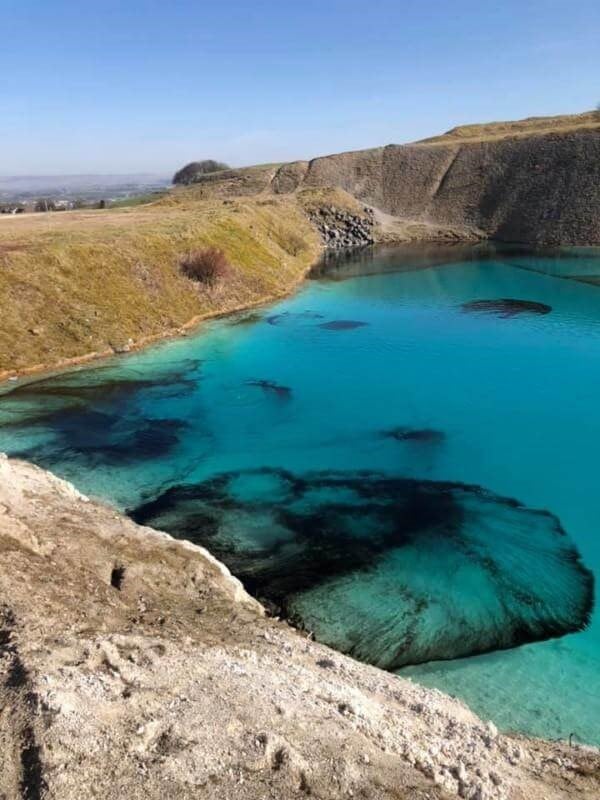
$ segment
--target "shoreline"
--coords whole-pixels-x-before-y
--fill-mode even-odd
[[[33,746],[38,759],[38,775],[53,797],[69,798],[100,794],[108,800],[138,796],[139,786],[150,800],[171,796],[213,797],[216,783],[219,794],[249,800],[265,795],[288,798],[310,794],[335,800],[352,796],[390,800],[468,798],[483,800],[560,800],[568,795],[593,800],[600,790],[599,749],[501,732],[449,695],[360,662],[311,640],[284,622],[270,617],[223,565],[200,546],[136,524],[106,504],[86,498],[69,483],[38,467],[2,456],[0,460],[0,543],[4,556],[0,570],[0,630],[10,643],[3,656],[21,683],[0,682],[0,699],[9,715],[0,718],[0,743],[17,763]],[[12,775],[0,766],[0,788],[9,797],[22,796],[13,791]]]
[[[250,309],[278,302],[282,299],[289,296],[294,292],[300,290],[307,278],[323,258],[321,254],[321,259],[317,259],[313,264],[308,266],[302,271],[302,275],[292,282],[291,286],[281,291],[259,299],[253,302],[235,306],[228,310],[210,314],[199,315],[181,326],[159,335],[148,337],[131,347],[131,353],[159,344],[164,341],[180,336],[184,337],[203,323],[216,319],[229,317],[236,314],[242,313]],[[59,368],[46,370],[41,369],[37,374],[44,376],[60,375],[69,371],[69,367],[74,370],[80,365],[98,360],[111,359],[120,354],[112,350],[104,353],[90,354],[77,359],[75,363],[70,363],[65,370]],[[456,243],[449,247],[455,248],[472,244],[468,243]],[[428,242],[410,243],[422,246],[431,244]],[[23,377],[33,374],[31,370],[24,372]],[[295,630],[302,631],[302,627],[294,624]],[[202,331],[196,331],[196,335],[202,335]],[[422,266],[415,266],[417,270],[423,268]],[[442,247],[449,248],[443,242]],[[0,393],[4,387],[0,385]],[[385,249],[388,245],[381,245]]]
[[[320,259],[317,259],[307,267],[302,272],[290,285],[281,291],[223,310],[196,315],[182,325],[162,332],[142,337],[123,348],[111,348],[101,351],[95,351],[61,360],[53,364],[38,364],[20,369],[0,371],[0,394],[6,390],[7,384],[16,383],[21,377],[52,377],[83,365],[137,352],[167,340],[186,336],[206,322],[222,318],[265,305],[277,302],[291,296],[305,281]],[[323,245],[321,252],[321,259],[326,249]]]
[[[11,383],[15,383],[22,378],[50,377],[84,365],[139,351],[168,340],[186,336],[206,322],[227,317],[247,310],[274,303],[291,296],[306,280],[309,275],[329,252],[335,258],[336,250],[330,250],[322,243],[319,258],[306,267],[289,286],[282,290],[226,309],[196,315],[182,325],[140,338],[123,348],[109,348],[59,360],[55,364],[40,363],[19,369],[7,369],[0,371],[0,393],[5,392]],[[415,248],[428,246],[443,249],[475,246],[484,244],[533,247],[522,242],[507,242],[491,239],[473,239],[465,235],[464,239],[449,241],[442,239],[426,239],[408,240],[383,238],[375,242],[374,247],[383,249],[400,247]],[[553,249],[561,252],[565,250],[583,251],[583,256],[600,254],[599,245],[577,246],[563,245]],[[600,282],[600,276],[577,276],[565,275],[564,279],[597,286]],[[424,268],[419,265],[416,269]]]
[[[571,747],[571,743],[564,740],[559,743],[549,739],[538,738],[527,734],[519,733],[500,733],[490,737],[489,731],[495,731],[494,723],[487,723],[479,721],[474,726],[481,725],[481,739],[487,749],[494,749],[495,745],[490,745],[485,742],[492,741],[498,741],[500,748],[500,742],[509,742],[506,746],[506,763],[502,762],[503,768],[527,771],[531,766],[534,771],[536,780],[547,780],[543,775],[544,769],[570,771],[569,763],[578,764],[580,759],[584,757],[595,760],[600,754],[600,749],[590,745],[580,744]],[[197,328],[204,322],[226,317],[257,307],[277,302],[299,290],[319,261],[318,258],[314,263],[303,270],[302,274],[286,289],[255,301],[238,306],[226,311],[209,314],[199,315],[183,325],[152,337],[147,337],[142,341],[137,342],[131,347],[130,352],[135,352],[175,337],[180,336],[184,337]],[[407,759],[410,765],[410,759],[416,759],[414,765],[418,773],[427,777],[431,776],[434,786],[439,786],[453,794],[455,792],[453,767],[444,762],[441,768],[437,755],[432,756],[427,755],[422,758],[416,751],[405,749],[394,754],[396,758]],[[264,635],[265,640],[271,645],[271,650],[275,649],[274,642],[276,642],[281,654],[279,658],[287,658],[291,647],[296,657],[296,645],[288,636],[286,629],[290,628],[290,636],[295,637],[297,642],[305,641],[302,630],[293,627],[285,622],[280,622],[267,617],[265,632],[257,635]],[[424,713],[429,713],[430,706],[436,709],[434,714],[438,714],[436,696],[440,697],[440,706],[446,704],[454,710],[449,715],[449,725],[453,724],[458,712],[454,709],[462,705],[464,712],[476,718],[475,713],[464,703],[455,700],[452,695],[436,690],[430,689],[419,683],[418,679],[414,679],[413,687],[418,701],[414,705],[423,706],[428,710]],[[322,662],[335,662],[343,679],[347,679],[353,669],[352,675],[356,676],[356,680],[364,683],[367,670],[374,670],[375,668],[369,667],[361,662],[331,650],[317,643],[312,643],[310,652],[314,654],[325,653],[324,657],[317,661],[317,665]],[[25,377],[32,375],[50,375],[78,367],[79,365],[111,358],[122,353],[111,350],[104,353],[88,354],[77,359],[75,363],[71,363],[65,367],[47,368],[35,367],[22,371],[21,375]],[[496,784],[490,779],[485,785],[485,791],[491,794],[481,794],[481,798],[498,798],[498,800],[505,800],[505,796],[511,800],[520,800],[524,796],[534,798],[546,798],[558,799],[564,795],[554,795],[551,790],[545,790],[548,794],[532,794],[528,795],[514,794],[509,788],[509,794],[492,794]],[[180,546],[196,553],[196,546],[186,540],[175,540],[167,535],[153,529],[146,528],[141,529],[143,536],[147,535],[162,538],[165,544],[166,549],[171,551]],[[111,564],[127,563],[121,560],[119,549],[121,541],[106,542],[110,552]],[[222,571],[223,577],[227,577],[231,580],[232,576],[228,569],[209,552],[201,548],[202,556],[212,561],[215,567]],[[181,662],[177,668],[182,670],[190,657],[187,650],[187,643],[182,647]],[[502,787],[508,787],[513,779],[505,780],[504,774],[495,767],[489,774],[497,774],[503,780]],[[63,688],[61,668],[54,673],[53,679],[56,686]],[[478,729],[471,726],[468,730],[472,742],[473,736],[480,746]],[[431,745],[431,752],[435,752],[440,742],[427,742],[427,746],[423,746],[422,752],[429,753],[427,748]],[[392,702],[397,696],[393,689],[386,689],[388,702]],[[246,591],[233,575],[233,585],[239,584],[240,596],[246,598]],[[0,545],[2,540],[3,530],[2,503],[0,503]],[[476,775],[470,775],[470,768],[467,761],[469,778],[473,786],[479,785]],[[597,765],[593,768],[593,779],[600,778],[600,769]],[[110,508],[115,520],[120,519],[123,515],[110,506]],[[394,679],[404,683],[407,679],[392,673],[387,673]],[[400,711],[400,716],[403,725],[412,724],[406,722],[408,716],[401,716],[406,712]],[[246,646],[242,638],[241,642],[235,642],[231,647],[238,648]],[[317,670],[313,678],[319,680],[325,668],[321,667],[321,671]],[[85,689],[78,685],[73,690],[81,693],[85,697]],[[464,754],[455,754],[459,764],[463,762]],[[406,688],[400,687],[397,691],[397,695],[406,694]],[[22,640],[26,649],[30,645],[25,635]],[[548,768],[547,763],[553,759],[559,759],[551,762],[558,766]],[[457,792],[458,796],[464,796],[459,782]],[[37,692],[45,698],[43,685],[41,689],[36,688]],[[578,796],[592,799],[594,795],[588,795],[587,792]],[[0,393],[6,388],[6,377],[4,383],[0,384]],[[158,632],[152,630],[152,636],[162,635],[159,627]],[[1,620],[2,607],[0,603],[0,635],[2,632]],[[83,602],[92,604],[92,599],[85,597]],[[297,730],[293,730],[295,737],[302,736]],[[413,709],[411,705],[405,715],[409,715]],[[250,669],[249,665],[244,662],[243,669]],[[2,742],[2,732],[0,723],[0,745]],[[134,566],[132,573],[142,567]],[[255,624],[260,626],[264,623],[254,622],[249,627]],[[132,631],[128,631],[126,635],[133,637]],[[120,630],[116,635],[125,637]],[[354,712],[350,712],[347,716],[351,719]],[[0,587],[2,587],[2,577],[0,573]],[[440,732],[436,730],[436,736],[441,737]],[[36,586],[35,591],[40,592],[40,587]],[[262,614],[264,610],[263,606],[259,606]],[[96,639],[92,637],[90,641],[96,643]],[[211,686],[203,690],[208,693]],[[142,637],[143,633],[133,630]],[[591,770],[585,775],[592,776]],[[105,501],[101,504],[107,507],[108,505]],[[100,505],[93,501],[91,505]],[[241,603],[246,603],[247,599],[243,599]],[[345,704],[346,700],[342,700],[341,705]],[[338,796],[332,793],[331,798]],[[348,661],[356,666],[348,665]],[[226,620],[223,616],[221,623]],[[393,685],[386,682],[386,686]],[[1,684],[0,686],[0,700],[1,698]],[[428,724],[432,720],[425,720]],[[460,775],[464,770],[460,768]],[[438,796],[433,793],[432,798]],[[103,640],[102,647],[106,646]],[[530,755],[535,752],[539,755]],[[375,758],[369,754],[370,759]],[[108,645],[113,645],[111,640]],[[440,745],[442,750],[445,745]],[[355,689],[354,683],[351,689]],[[71,691],[70,687],[65,691]],[[518,780],[524,780],[521,776]],[[64,685],[70,686],[69,682]],[[421,746],[420,740],[417,745]],[[0,501],[2,497],[0,490]],[[275,669],[272,664],[270,668]],[[181,645],[177,643],[177,648]],[[433,721],[437,724],[437,719]],[[0,789],[2,788],[0,779]],[[86,498],[84,502],[88,502]]]
[[[75,369],[80,366],[140,351],[167,340],[186,336],[206,322],[223,318],[252,309],[278,302],[294,294],[328,253],[336,256],[336,250],[328,250],[325,244],[321,243],[318,257],[301,271],[290,284],[283,289],[260,297],[252,301],[239,304],[225,310],[214,311],[196,315],[182,325],[164,331],[139,338],[126,345],[126,349],[113,347],[59,360],[55,364],[41,363],[18,369],[7,369],[0,371],[0,395],[22,378],[42,379]],[[425,238],[412,240],[383,238],[375,241],[374,248],[433,246],[441,248],[468,247],[489,240],[474,239],[466,235],[463,239],[456,239],[452,241]],[[357,251],[366,248],[352,248]]]

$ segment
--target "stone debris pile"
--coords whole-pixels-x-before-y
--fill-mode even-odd
[[[328,249],[347,249],[372,245],[374,241],[374,213],[372,208],[365,206],[362,213],[353,213],[331,206],[323,206],[310,214],[310,219],[317,227],[324,243]]]

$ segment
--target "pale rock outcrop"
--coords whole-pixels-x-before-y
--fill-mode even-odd
[[[109,507],[89,500],[67,483],[32,465],[2,458],[0,468],[0,797],[66,800],[78,798],[289,798],[468,798],[472,800],[594,798],[600,794],[600,760],[595,750],[503,735],[456,700],[337,654],[265,615],[227,570],[202,549],[133,523]]]

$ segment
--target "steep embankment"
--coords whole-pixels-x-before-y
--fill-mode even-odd
[[[232,200],[204,200],[184,192],[150,205],[133,209],[32,215],[0,218],[0,289],[2,320],[0,326],[0,380],[6,372],[39,366],[52,367],[88,354],[109,354],[179,330],[189,322],[279,296],[293,289],[320,253],[320,238],[295,198],[251,198]],[[181,274],[178,261],[190,250],[214,245],[224,250],[235,269],[234,276],[215,288],[201,287]]]
[[[272,188],[275,193],[287,193],[303,186],[338,186],[386,213],[402,219],[443,226],[478,230],[487,236],[507,241],[554,245],[587,245],[600,243],[600,117],[596,112],[576,117],[562,117],[458,128],[443,136],[410,145],[396,145],[330,156],[281,166],[272,179]]]
[[[568,797],[591,800],[600,793],[600,762],[594,750],[501,735],[455,700],[349,659],[301,636],[282,622],[268,619],[235,579],[203,549],[137,525],[104,506],[87,500],[68,484],[35,467],[0,457],[0,795],[8,800],[46,800],[180,798],[254,800],[261,797],[386,800],[441,800],[459,796],[476,800],[555,800]]]

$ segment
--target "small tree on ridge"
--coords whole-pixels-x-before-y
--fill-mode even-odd
[[[193,183],[196,179],[199,176],[227,169],[229,168],[227,164],[210,159],[200,161],[191,162],[176,172],[173,178],[173,184],[187,185]]]

